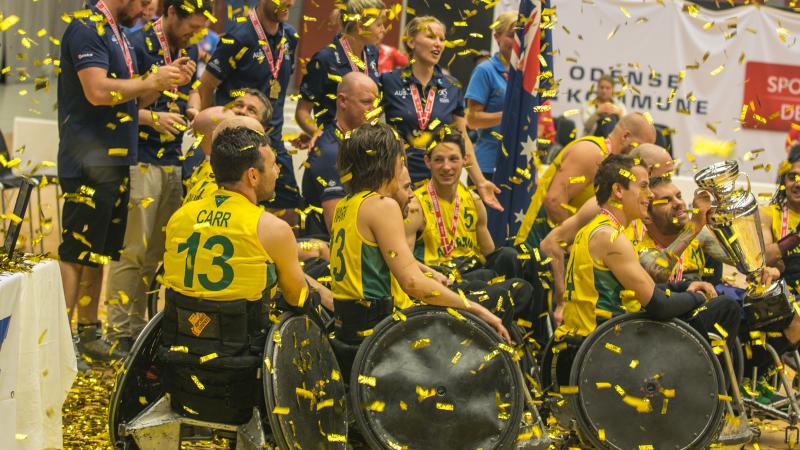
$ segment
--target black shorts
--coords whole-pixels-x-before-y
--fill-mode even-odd
[[[118,260],[122,249],[128,213],[129,191],[129,166],[103,166],[101,167],[83,167],[81,178],[60,178],[60,184],[65,196],[65,200],[62,215],[62,242],[59,247],[59,256],[61,260],[93,267],[103,264],[109,256],[112,260]]]
[[[288,209],[303,208],[304,204],[298,186],[294,172],[294,168],[292,158],[285,150],[281,151],[279,149],[276,153],[276,163],[280,165],[280,171],[276,182],[274,199],[264,204],[267,208],[282,209]]]

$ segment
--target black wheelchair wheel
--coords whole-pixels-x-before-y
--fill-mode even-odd
[[[512,355],[514,349],[503,344],[492,328],[468,313],[433,307],[420,307],[404,310],[402,318],[388,317],[378,324],[361,345],[355,358],[350,381],[350,398],[357,424],[371,448],[389,450],[403,447],[426,449],[459,448],[507,449],[514,446],[519,431],[524,408],[524,384],[519,368]]]
[[[134,418],[151,403],[159,399],[164,393],[156,356],[160,344],[162,313],[157,313],[148,323],[135,342],[118,375],[109,406],[109,432],[112,444],[119,449],[139,449],[131,436],[121,436],[120,431],[120,426]]]
[[[306,316],[286,312],[282,315],[278,323],[273,326],[265,346],[265,354],[263,368],[263,379],[268,418],[274,439],[281,450],[306,449],[345,449],[348,431],[345,384],[339,367],[326,335],[317,324]]]
[[[147,308],[147,315],[148,319],[153,319],[158,312],[158,304],[160,296],[161,286],[162,286],[160,281],[164,274],[164,268],[162,263],[158,268],[150,284],[146,294]]]
[[[577,391],[569,397],[583,435],[596,447],[608,449],[630,449],[648,445],[654,448],[687,449],[706,448],[717,436],[723,427],[725,378],[719,362],[705,338],[687,324],[678,320],[654,321],[639,313],[619,316],[599,326],[582,344],[575,357],[570,377],[571,387]]]

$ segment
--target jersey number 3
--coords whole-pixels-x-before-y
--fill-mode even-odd
[[[228,237],[221,235],[213,235],[207,239],[202,249],[210,250],[218,246],[222,248],[222,253],[212,259],[211,265],[221,268],[222,275],[220,279],[216,281],[211,281],[206,273],[201,273],[197,274],[197,279],[202,287],[209,291],[220,291],[225,289],[232,283],[234,276],[233,268],[226,262],[232,257],[234,252],[233,245]],[[184,283],[185,287],[189,288],[193,287],[195,275],[195,264],[197,252],[200,245],[200,232],[194,232],[185,242],[178,245],[178,253],[188,250],[186,258],[184,277]]]
[[[335,252],[335,257],[337,260],[332,268],[332,274],[336,281],[341,281],[345,278],[346,272],[345,260],[344,257],[343,252],[345,233],[345,229],[340,229],[334,238],[332,248]]]

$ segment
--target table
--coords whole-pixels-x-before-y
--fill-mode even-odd
[[[24,450],[30,449],[59,448],[63,446],[61,409],[77,372],[58,263],[53,260],[46,259],[35,265],[30,272],[0,274],[0,448]],[[4,327],[7,332],[3,338]]]

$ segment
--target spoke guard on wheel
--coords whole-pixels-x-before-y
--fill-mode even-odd
[[[641,314],[625,314],[601,325],[582,343],[572,366],[570,384],[578,389],[577,394],[571,396],[571,401],[584,437],[597,447],[610,449],[653,448],[686,449],[705,448],[714,440],[721,430],[723,422],[725,383],[721,367],[706,339],[683,321],[654,321]]]
[[[306,449],[346,449],[347,419],[345,399],[345,386],[337,361],[326,336],[316,323],[303,315],[284,313],[279,322],[273,326],[265,346],[265,355],[263,367],[267,414],[276,442],[282,450],[299,448]]]
[[[520,433],[524,404],[523,396],[524,384],[517,364],[512,357],[511,348],[498,344],[499,338],[489,326],[468,313],[432,307],[420,307],[406,310],[381,322],[360,346],[352,371],[350,397],[358,424],[372,449],[457,449],[506,449],[514,446]]]

